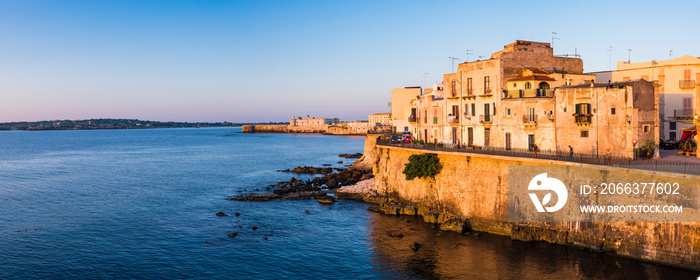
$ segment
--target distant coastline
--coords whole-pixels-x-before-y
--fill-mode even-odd
[[[240,127],[244,125],[255,125],[259,124],[274,125],[288,124],[284,122],[254,123],[215,122],[169,122],[153,121],[133,119],[87,119],[85,120],[51,120],[28,122],[8,122],[0,123],[0,131],[16,130],[25,131],[62,130],[85,130],[108,129],[139,129],[162,128],[189,128],[212,127]]]

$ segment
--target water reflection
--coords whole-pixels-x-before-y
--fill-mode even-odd
[[[528,242],[514,241],[507,237],[482,233],[478,234],[459,234],[452,232],[441,232],[432,225],[422,222],[421,218],[405,216],[397,217],[371,213],[370,237],[375,255],[373,261],[376,273],[395,278],[424,279],[693,279],[697,279],[699,272],[660,265],[574,248],[549,244],[541,242]],[[420,244],[420,248],[415,249],[414,243]],[[388,268],[392,271],[383,271]]]

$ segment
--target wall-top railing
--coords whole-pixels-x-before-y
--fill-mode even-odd
[[[695,80],[680,80],[679,83],[679,88],[684,89],[691,89],[695,87]]]
[[[679,118],[688,118],[692,117],[693,113],[693,112],[692,108],[689,108],[685,109],[678,109],[674,110],[674,117]]]
[[[408,148],[430,151],[438,151],[479,154],[539,159],[581,163],[585,164],[604,165],[626,168],[677,173],[696,175],[700,174],[700,163],[694,163],[653,159],[635,159],[631,157],[623,157],[600,154],[570,153],[563,151],[540,150],[536,153],[530,149],[522,149],[495,147],[466,146],[446,145],[431,143],[420,144],[406,143],[393,143],[389,140],[381,139],[376,144],[380,146],[388,146]]]

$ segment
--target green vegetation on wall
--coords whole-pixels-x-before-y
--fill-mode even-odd
[[[402,173],[405,174],[407,180],[412,180],[417,177],[420,178],[425,178],[429,177],[432,178],[440,172],[442,165],[439,160],[437,154],[421,154],[419,155],[411,155],[409,158],[409,163],[406,163],[404,169]]]

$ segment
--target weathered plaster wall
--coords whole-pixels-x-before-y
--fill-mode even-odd
[[[532,165],[555,164],[584,166],[592,169],[596,176],[604,176],[605,170],[613,169],[626,171],[632,179],[639,174],[672,176],[686,180],[700,180],[700,176],[636,170],[628,170],[604,166],[590,166],[545,160],[446,152],[437,152],[443,167],[442,171],[433,179],[422,179],[406,180],[402,172],[409,156],[426,152],[421,150],[372,145],[376,142],[376,135],[372,140],[368,140],[365,147],[365,157],[371,155],[376,184],[375,191],[392,199],[407,202],[418,206],[419,216],[422,209],[439,212],[446,212],[466,219],[473,230],[482,231],[511,236],[514,239],[528,241],[544,241],[552,243],[584,247],[596,250],[614,252],[623,256],[696,269],[700,269],[700,223],[655,223],[643,222],[631,223],[569,222],[547,223],[510,223],[507,216],[508,198],[508,165]]]
[[[242,132],[245,133],[284,133],[288,132],[288,125],[244,125],[242,128]]]

